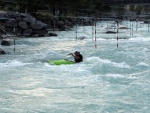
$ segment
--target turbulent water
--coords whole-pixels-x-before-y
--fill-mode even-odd
[[[8,54],[6,55],[0,56],[0,113],[149,113],[150,109],[150,36],[148,25],[134,22],[133,23],[127,22],[123,22],[119,26],[123,25],[129,27],[129,29],[120,29],[118,34],[106,34],[105,31],[116,31],[116,29],[107,29],[114,24],[111,22],[101,22],[96,24],[96,28],[91,26],[78,26],[76,32],[76,27],[71,30],[72,31],[58,32],[58,37],[34,38],[17,38],[16,40],[15,53],[14,50],[14,45],[8,47],[0,46]],[[66,54],[76,51],[76,50],[81,52],[84,57],[84,62],[71,65],[50,65],[47,60],[68,59],[72,60],[74,59]],[[84,40],[80,39],[84,37]]]

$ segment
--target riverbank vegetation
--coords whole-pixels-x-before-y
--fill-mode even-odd
[[[79,14],[80,15],[82,14],[80,13],[85,13],[89,15],[94,13],[97,12],[101,12],[103,10],[104,0],[62,0],[64,1],[60,0],[33,0],[31,3],[31,0],[11,0],[7,1],[3,0],[0,0],[1,5],[1,9],[9,10],[18,11],[22,13],[29,13],[34,15],[41,11],[42,10],[43,12],[46,11],[45,13],[49,12],[47,13],[54,15],[64,15],[62,16],[72,15],[74,16]]]
[[[106,0],[62,0],[38,0],[0,0],[0,10],[11,11],[22,13],[28,13],[32,15],[32,16],[36,16],[40,18],[44,15],[43,19],[44,18],[48,18],[48,19],[54,16],[59,16],[64,17],[69,16],[78,17],[80,16],[93,17],[99,18],[104,17],[109,17],[111,16],[106,14],[116,15],[115,16],[119,17],[125,14],[125,12],[130,11],[131,11],[138,15],[145,13],[149,13],[150,7],[150,5],[134,4],[107,4],[108,1]]]

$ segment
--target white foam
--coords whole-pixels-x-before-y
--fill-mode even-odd
[[[149,64],[143,62],[139,62],[141,63],[137,64],[138,66],[142,66],[149,67]]]
[[[10,60],[5,63],[0,63],[0,67],[4,67],[2,68],[9,67],[17,67],[27,65],[32,63],[24,63],[20,61],[16,60]]]
[[[90,57],[92,58],[88,58],[87,61],[90,62],[97,62],[105,64],[108,64],[116,67],[123,68],[130,68],[130,66],[124,62],[119,63],[113,62],[110,60],[106,59],[102,59],[98,57]]]

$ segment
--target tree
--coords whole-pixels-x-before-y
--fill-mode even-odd
[[[141,5],[136,5],[135,10],[136,13],[137,11],[137,14],[140,14],[143,8]]]
[[[16,5],[20,6],[19,7],[19,12],[23,12],[23,13],[25,12],[33,14],[36,14],[37,11],[41,9],[48,9],[52,11],[54,16],[57,10],[58,11],[59,9],[59,13],[62,15],[74,14],[74,12],[82,13],[86,14],[90,13],[94,13],[94,11],[99,11],[99,12],[103,10],[103,8],[104,0],[54,0],[56,1],[52,0],[31,0],[33,1],[29,0],[12,0],[10,1],[15,1]]]
[[[130,5],[129,8],[130,11],[134,11],[135,7],[135,5]]]

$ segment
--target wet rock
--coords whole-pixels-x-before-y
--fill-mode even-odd
[[[24,36],[30,36],[32,34],[33,30],[31,29],[26,29],[28,30],[24,30],[23,33]]]
[[[46,35],[47,33],[48,35],[48,31],[44,30],[34,30],[32,34],[32,36],[38,36],[42,37]]]
[[[127,27],[123,26],[124,27],[119,27],[119,29],[129,29]]]
[[[114,34],[118,32],[112,31],[107,31],[106,34]]]
[[[82,37],[78,37],[78,39],[83,40],[87,37],[84,36],[80,36]]]
[[[55,33],[48,33],[48,36],[57,36],[57,34]]]
[[[6,40],[2,40],[1,45],[6,46],[10,46],[10,41]]]
[[[2,55],[6,54],[5,51],[4,52],[1,48],[0,51],[0,55]]]

